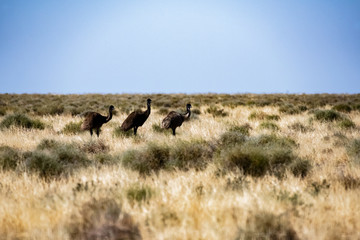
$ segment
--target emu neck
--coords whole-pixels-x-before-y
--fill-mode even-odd
[[[187,113],[184,115],[185,119],[189,119],[191,114],[191,112],[189,108],[187,108]]]
[[[106,123],[112,119],[112,111],[109,111],[109,114],[106,119],[105,123]]]
[[[147,108],[146,112],[147,116],[149,116],[151,111],[151,107],[150,104],[147,104]]]

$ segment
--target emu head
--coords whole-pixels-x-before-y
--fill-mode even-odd
[[[115,109],[113,105],[112,104],[109,108],[110,113],[111,112]]]
[[[150,98],[148,99],[147,100],[147,105],[150,105],[152,100]]]
[[[189,102],[186,106],[187,110],[190,110],[191,106],[192,107],[190,103]]]

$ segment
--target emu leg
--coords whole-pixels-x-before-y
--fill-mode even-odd
[[[93,130],[91,128],[90,130],[90,134],[92,137],[93,133]]]
[[[137,132],[137,128],[139,127],[134,127],[134,134],[135,136]]]
[[[99,130],[101,129],[97,128],[96,131],[97,137],[99,137]]]
[[[172,130],[173,132],[174,137],[176,135],[175,130],[177,128],[173,128]]]

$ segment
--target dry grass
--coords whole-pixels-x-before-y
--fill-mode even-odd
[[[177,136],[154,131],[151,126],[159,123],[164,116],[153,111],[148,120],[138,131],[139,137],[114,137],[114,130],[126,118],[126,114],[120,111],[110,122],[101,128],[100,140],[86,132],[73,135],[65,135],[62,131],[69,122],[81,122],[81,118],[68,115],[45,115],[39,118],[47,127],[43,130],[14,128],[0,130],[0,146],[8,146],[21,152],[34,151],[39,143],[44,139],[52,139],[59,142],[77,145],[89,156],[90,161],[95,161],[98,148],[107,150],[103,153],[115,159],[112,164],[104,165],[93,164],[87,167],[76,169],[70,176],[53,179],[44,179],[34,172],[15,170],[0,170],[0,239],[60,239],[85,238],[89,232],[121,229],[137,239],[136,231],[138,230],[143,239],[360,239],[360,207],[359,203],[360,191],[360,165],[348,155],[347,146],[352,140],[360,138],[360,114],[357,110],[346,114],[356,125],[355,129],[347,130],[339,128],[336,124],[309,120],[313,116],[306,111],[292,115],[280,113],[277,106],[253,107],[249,106],[221,107],[229,115],[216,117],[206,111],[210,105],[198,106],[202,114],[184,124],[177,131]],[[144,176],[123,166],[118,156],[130,149],[141,149],[151,142],[170,144],[179,140],[201,139],[210,143],[216,142],[231,126],[250,124],[250,138],[266,134],[272,134],[293,139],[298,146],[294,150],[297,156],[311,161],[313,167],[308,175],[303,178],[294,176],[288,171],[284,177],[280,178],[268,174],[260,178],[244,175],[239,171],[231,171],[219,173],[219,166],[216,161],[211,161],[205,170],[190,169],[186,171],[179,170],[161,171]],[[281,116],[276,123],[278,130],[265,129],[261,127],[262,120],[257,119],[249,120],[249,115],[255,111]],[[89,208],[96,208],[93,213],[102,220],[95,224],[91,217],[83,213]],[[301,123],[308,131],[303,131],[288,127],[296,123]],[[79,234],[73,235],[74,225]],[[331,109],[330,105],[323,109]],[[6,117],[1,115],[0,121]],[[268,223],[272,217],[274,222]]]

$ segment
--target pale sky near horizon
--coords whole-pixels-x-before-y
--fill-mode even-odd
[[[0,93],[205,93],[209,92],[220,93],[360,93],[360,1],[320,0],[273,0],[246,1],[220,0],[147,1],[143,0],[119,1],[70,0],[52,1],[0,0]]]

